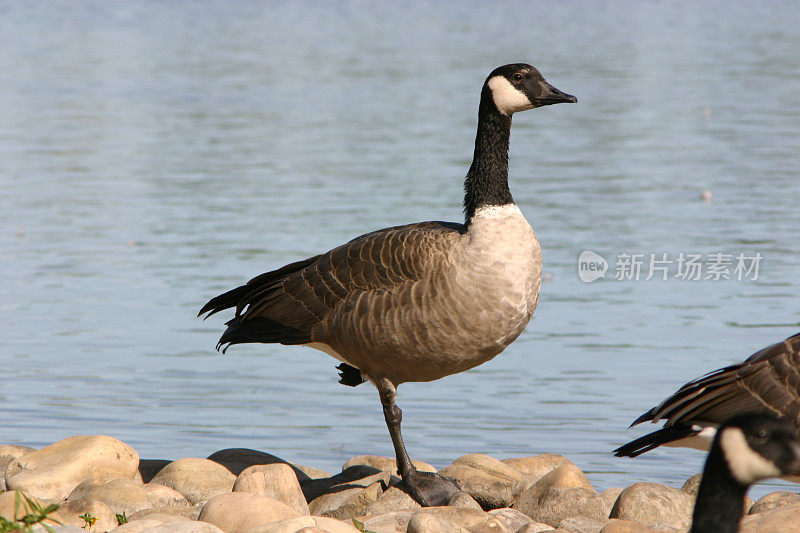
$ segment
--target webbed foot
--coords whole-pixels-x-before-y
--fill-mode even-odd
[[[424,507],[441,506],[447,505],[453,495],[461,490],[457,481],[444,477],[436,473],[428,472],[413,471],[413,472],[405,475],[398,486]]]

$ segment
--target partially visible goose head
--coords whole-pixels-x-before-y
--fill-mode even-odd
[[[514,113],[548,105],[560,103],[577,103],[577,97],[560,91],[547,82],[538,70],[530,65],[521,63],[500,66],[490,73],[484,86],[484,97],[490,98],[497,111],[503,115],[510,116]]]
[[[714,446],[718,446],[726,464],[735,481],[743,485],[749,485],[761,480],[779,476],[800,474],[800,441],[797,428],[786,420],[764,415],[750,415],[736,416],[720,427],[717,433]]]
[[[719,427],[713,442],[705,464],[693,514],[691,533],[734,533],[739,531],[740,521],[744,511],[744,500],[749,486],[758,481],[770,478],[800,473],[800,440],[796,426],[785,419],[780,419],[771,415],[750,413],[733,417]]]

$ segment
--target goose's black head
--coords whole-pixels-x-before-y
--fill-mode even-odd
[[[784,419],[779,419],[770,415],[756,414],[739,415],[730,419],[718,429],[715,440],[734,479],[743,485],[748,485],[760,480],[775,477],[800,474],[800,439],[797,426]]]
[[[517,63],[499,67],[490,73],[485,83],[484,90],[491,99],[495,107],[501,114],[509,116],[516,112],[558,103],[576,103],[578,98],[558,90],[547,82],[538,70],[530,65],[522,63]]]

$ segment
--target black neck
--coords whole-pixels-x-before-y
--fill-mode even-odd
[[[508,186],[508,157],[511,117],[500,113],[493,102],[490,89],[484,85],[481,95],[478,117],[478,124],[473,161],[466,177],[465,188],[464,207],[467,226],[478,208],[489,205],[504,205],[514,202]]]
[[[748,487],[738,482],[731,473],[720,449],[715,442],[705,466],[695,505],[691,533],[737,533],[744,510],[744,501]]]

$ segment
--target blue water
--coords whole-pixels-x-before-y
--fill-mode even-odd
[[[1,327],[0,442],[42,446],[73,434],[109,434],[130,443],[147,459],[204,456],[226,447],[250,447],[333,472],[354,454],[393,454],[376,393],[368,384],[351,390],[336,383],[335,361],[306,348],[269,345],[235,347],[224,357],[212,350],[223,327],[217,316],[204,323],[194,317],[205,300],[266,270],[318,253],[368,230],[425,219],[461,220],[461,184],[471,158],[480,83],[494,66],[519,61],[534,63],[556,87],[579,97],[579,105],[549,107],[516,116],[512,133],[511,190],[542,241],[546,278],[533,322],[515,344],[485,366],[434,383],[402,385],[398,402],[404,411],[404,431],[411,455],[441,467],[464,453],[483,452],[502,458],[560,451],[586,470],[598,489],[646,480],[679,485],[702,465],[700,452],[666,448],[634,460],[615,459],[609,450],[644,432],[626,429],[630,421],[688,380],[736,360],[800,330],[798,232],[800,221],[800,7],[790,0],[731,5],[725,2],[407,3],[167,3],[134,0],[125,2],[0,2],[0,323]],[[680,253],[761,255],[758,280],[614,280],[617,255],[665,253],[674,260]],[[611,263],[605,279],[587,284],[577,278],[577,258],[582,250],[596,251]]]

